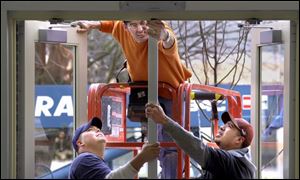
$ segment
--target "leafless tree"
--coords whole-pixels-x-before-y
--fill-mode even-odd
[[[218,86],[222,83],[230,83],[230,88],[233,88],[240,81],[245,65],[245,61],[247,53],[247,44],[249,29],[245,28],[237,28],[238,21],[169,21],[170,25],[178,36],[178,40],[180,56],[185,63],[193,72],[193,76],[197,79],[198,83],[202,84]],[[219,68],[223,65],[223,69]]]
[[[35,68],[36,78],[35,80],[36,84],[68,84],[72,83],[73,79],[73,64],[74,56],[72,51],[72,47],[64,45],[58,44],[54,44],[36,43],[35,64]]]
[[[115,76],[122,65],[124,60],[123,54],[121,49],[118,43],[114,39],[111,35],[103,33],[97,30],[91,30],[88,35],[88,79],[89,83],[97,83],[101,82],[104,83],[108,83],[114,81],[116,77]]]

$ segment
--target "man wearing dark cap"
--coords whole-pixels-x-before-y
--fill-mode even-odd
[[[241,118],[234,118],[227,112],[222,113],[222,120],[224,124],[219,130],[215,138],[215,142],[220,148],[215,148],[207,146],[203,141],[186,130],[165,114],[161,106],[152,103],[148,103],[145,110],[146,116],[156,122],[162,124],[167,133],[171,136],[179,147],[199,164],[204,171],[201,175],[201,179],[250,179],[254,178],[256,167],[249,159],[249,151],[248,147],[251,143],[253,138],[253,128],[247,121]]]
[[[106,139],[104,135],[101,130],[102,126],[102,123],[100,119],[95,117],[87,123],[84,124],[77,129],[76,130],[72,141],[73,147],[78,154],[79,154],[73,161],[70,169],[69,176],[70,179],[104,179],[108,178],[123,179],[133,179],[137,174],[140,169],[144,163],[154,159],[158,157],[159,153],[159,143],[151,144],[145,144],[142,149],[141,152],[125,165],[116,169],[112,171],[107,165],[104,160],[104,152],[106,144]]]

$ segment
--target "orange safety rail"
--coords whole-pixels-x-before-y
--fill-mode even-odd
[[[99,84],[97,83],[93,84],[91,84],[89,88],[88,95],[88,120],[92,119],[92,118],[94,114],[96,102],[95,103],[96,99],[96,96],[95,96],[97,88]]]
[[[89,87],[88,94],[88,119],[89,121],[92,117],[92,115],[93,109],[92,100],[94,96],[95,90],[94,92],[94,88],[95,84],[93,84]]]
[[[242,117],[242,107],[241,96],[239,92],[237,91],[212,86],[196,84],[192,84],[192,89],[195,90],[205,90],[205,91],[223,95],[226,100],[227,98],[228,104],[228,112],[234,117],[238,118]],[[215,137],[218,131],[218,121],[216,120],[213,121],[214,127],[214,135]],[[188,93],[189,95],[191,91],[190,88]]]
[[[239,92],[237,91],[226,89],[218,87],[208,86],[209,85],[192,84],[192,89],[195,90],[203,90],[214,93],[223,95],[227,100],[228,102],[228,112],[232,114],[232,116],[238,118],[242,117],[242,105],[241,96]]]
[[[183,110],[182,106],[183,104],[184,92],[185,84],[183,83],[179,86],[177,94],[178,93],[176,101],[174,104],[176,104],[176,107],[173,108],[173,112],[177,113],[176,115],[178,124],[182,126],[183,126],[183,115],[182,117]],[[177,170],[177,178],[180,179],[182,178],[182,163],[183,153],[181,149],[178,149]]]
[[[195,90],[205,90],[209,92],[220,94],[224,95],[225,96],[229,96],[240,97],[240,93],[237,91],[226,89],[218,87],[211,86],[205,85],[196,84],[192,84],[192,89]]]
[[[173,108],[173,112],[174,112],[178,113],[176,114],[177,118],[177,122],[183,127],[184,127],[183,121],[183,117],[182,115],[183,111],[182,104],[183,106],[184,97],[185,97],[184,95],[186,83],[181,83],[178,89],[177,103],[173,103],[176,104],[177,104],[177,106]],[[181,149],[178,149],[178,153],[177,168],[177,178],[180,179],[182,178],[182,163],[183,153]],[[185,164],[189,164],[189,161],[186,161],[187,159],[185,158]]]
[[[186,98],[185,117],[185,126],[184,126],[186,130],[190,131],[190,103],[191,99],[190,98],[190,94],[192,87],[192,85],[188,83],[188,84],[185,85],[186,89],[186,93],[187,91],[185,98]],[[189,178],[190,176],[190,160],[189,156],[185,154],[185,178]]]
[[[178,93],[176,101],[176,107],[173,108],[173,112],[174,110],[176,114],[176,118],[179,125],[183,126],[183,119],[182,115],[183,111],[182,107],[183,101],[183,97],[185,84],[184,83],[180,84],[180,85],[178,89],[178,92],[176,93]]]
[[[235,98],[231,96],[227,96],[228,104],[228,111],[233,117],[237,118],[241,118],[242,116],[242,106],[241,97],[239,96],[236,97],[236,100]]]
[[[107,85],[102,83],[101,84],[97,84],[99,85],[97,86],[95,95],[94,100],[95,101],[94,106],[95,111],[92,113],[94,113],[93,115],[98,117],[101,118],[101,115],[100,110],[98,105],[102,106],[101,105],[101,98],[97,98],[99,97],[98,93],[99,95],[99,90],[100,90]]]

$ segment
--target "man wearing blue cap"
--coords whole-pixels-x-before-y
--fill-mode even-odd
[[[219,148],[214,148],[206,145],[203,141],[186,130],[165,114],[161,106],[152,103],[148,103],[145,110],[146,116],[150,118],[157,123],[162,124],[167,133],[171,136],[179,147],[199,164],[204,171],[201,175],[200,179],[250,179],[254,178],[256,167],[248,158],[249,152],[248,146],[251,144],[253,137],[253,129],[250,123],[241,118],[234,118],[227,112],[222,113],[222,120],[225,124],[220,127],[214,140]]]
[[[69,179],[105,179],[109,178],[124,179],[131,179],[135,177],[143,164],[158,157],[159,153],[159,143],[149,144],[145,144],[142,149],[141,152],[125,165],[119,168],[112,171],[107,165],[104,160],[104,152],[106,144],[106,139],[104,135],[101,130],[102,126],[102,123],[100,119],[95,116],[92,120],[76,129],[72,142],[74,150],[79,154],[72,163],[69,174]]]

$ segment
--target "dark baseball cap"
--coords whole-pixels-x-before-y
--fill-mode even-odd
[[[254,134],[252,125],[249,122],[242,118],[233,118],[229,112],[225,111],[221,116],[222,120],[224,123],[225,124],[229,121],[231,121],[238,130],[240,130],[241,134],[245,139],[245,140],[242,147],[247,147],[251,144]]]
[[[91,126],[95,126],[99,128],[101,131],[102,125],[102,120],[97,117],[93,117],[89,122],[82,125],[78,128],[76,130],[72,140],[73,147],[77,153],[78,150],[77,141],[79,138],[81,134],[82,133],[88,130]]]

